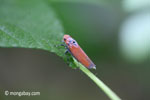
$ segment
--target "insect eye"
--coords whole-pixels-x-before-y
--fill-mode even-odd
[[[75,43],[75,41],[72,42]]]
[[[64,41],[66,41],[66,38],[64,38]]]

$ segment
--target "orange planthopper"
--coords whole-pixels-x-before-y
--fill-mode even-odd
[[[64,47],[66,47],[68,52],[71,53],[71,54],[75,59],[86,67],[90,69],[96,69],[96,66],[95,65],[86,54],[81,48],[78,44],[72,37],[68,35],[64,35],[63,40],[65,42],[66,46]]]

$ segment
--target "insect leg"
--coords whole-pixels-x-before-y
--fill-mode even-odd
[[[64,54],[70,53],[69,52],[67,49]]]
[[[65,54],[67,58],[67,62],[69,65],[69,56],[66,55],[69,53],[68,49],[67,49],[64,54]]]
[[[64,44],[60,44],[60,46],[64,46],[65,48],[65,45]]]

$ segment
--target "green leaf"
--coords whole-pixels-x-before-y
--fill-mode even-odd
[[[61,42],[64,34],[62,25],[61,24],[55,13],[52,8],[43,1],[37,0],[29,0],[31,1],[25,0],[12,0],[14,1],[8,0],[2,0],[4,1],[0,1],[0,46],[3,47],[13,47],[30,48],[41,49],[53,52],[58,55],[62,57],[66,60],[67,59],[65,55],[64,56],[65,48],[61,47],[57,47],[57,45],[59,45],[63,43]],[[69,55],[70,57],[70,66],[74,66],[73,61],[71,55]]]
[[[59,49],[55,46],[59,44],[60,44],[63,36],[63,29],[60,22],[56,16],[52,8],[49,6],[44,2],[37,0],[29,0],[31,1],[25,0],[12,0],[14,1],[8,0],[2,0],[4,1],[0,1],[0,46],[3,47],[16,47],[31,48],[35,48],[47,50],[55,53],[61,56],[64,55],[61,53],[65,50]]]

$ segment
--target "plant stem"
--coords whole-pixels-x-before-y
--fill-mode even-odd
[[[120,96],[118,96],[106,85],[97,77],[85,67],[74,59],[75,63],[80,69],[81,70],[90,78],[96,83],[98,87],[102,89],[107,96],[112,100],[120,100],[122,99],[118,97]]]

